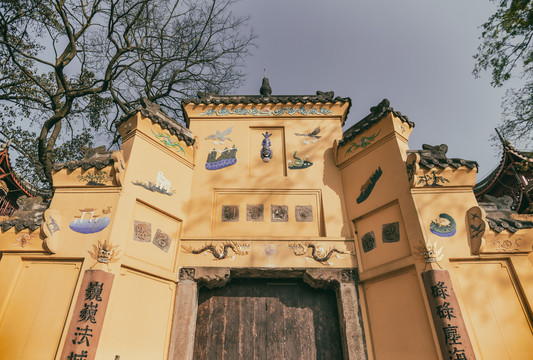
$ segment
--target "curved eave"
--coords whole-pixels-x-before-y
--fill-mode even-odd
[[[36,192],[29,189],[27,186],[23,185],[22,180],[19,179],[18,176],[12,168],[10,164],[8,150],[6,147],[0,154],[0,167],[4,169],[5,173],[0,175],[7,175],[1,179],[3,180],[8,178],[16,187],[22,191],[24,195],[31,197],[36,197]]]

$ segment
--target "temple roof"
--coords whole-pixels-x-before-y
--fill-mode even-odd
[[[315,95],[270,95],[266,96],[260,95],[219,95],[215,93],[210,93],[198,92],[198,99],[184,99],[182,103],[186,104],[190,103],[197,104],[222,104],[226,105],[235,104],[255,104],[278,103],[286,104],[307,103],[336,103],[338,102],[349,103],[351,107],[351,99],[348,97],[334,97],[334,91],[329,91],[325,92],[317,91]]]
[[[520,213],[527,212],[532,203],[531,201],[533,185],[533,157],[531,152],[517,150],[509,141],[505,139],[497,132],[503,147],[503,153],[500,162],[494,170],[476,184],[474,188],[474,192],[478,200],[485,195],[491,195],[500,196],[503,194],[512,195],[514,199],[513,207]]]
[[[390,105],[390,101],[387,99],[383,99],[378,105],[370,108],[370,114],[355,124],[345,131],[344,130],[343,139],[339,143],[341,146],[348,142],[352,140],[358,135],[391,113],[393,113],[397,117],[403,122],[408,124],[411,128],[415,126],[415,124],[409,120],[407,116],[403,115],[398,111],[395,111]]]
[[[448,158],[446,155],[448,148],[447,144],[436,145],[438,146],[433,146],[426,144],[422,145],[423,150],[419,150],[409,151],[409,153],[418,153],[420,156],[420,160],[419,165],[428,169],[436,167],[444,169],[450,166],[456,168],[464,166],[473,169],[478,167],[478,162],[471,160],[466,160],[459,158]]]
[[[12,214],[10,219],[3,221],[0,225],[3,231],[6,231],[13,227],[18,231],[28,228],[33,231],[39,228],[43,220],[43,214],[50,204],[43,201],[41,197],[36,197],[30,198],[26,196],[23,196],[16,200],[19,207],[19,209]]]
[[[161,110],[160,105],[155,104],[144,98],[141,100],[142,106],[137,107],[134,113],[122,117],[117,124],[117,127],[127,120],[138,111],[144,116],[149,118],[155,123],[161,126],[161,128],[168,130],[172,135],[176,136],[180,140],[185,142],[188,146],[192,146],[195,141],[194,137],[191,131],[177,122]]]
[[[68,168],[70,170],[76,169],[80,167],[84,170],[91,168],[97,168],[99,171],[109,165],[113,165],[113,151],[106,151],[105,146],[101,146],[96,148],[84,148],[85,155],[82,159],[78,160],[73,160],[63,163],[58,163],[54,164],[54,170],[58,171],[64,168]]]
[[[518,219],[519,216],[517,212],[512,210],[511,208],[513,201],[512,197],[508,196],[503,196],[499,198],[485,194],[483,202],[479,202],[479,205],[485,210],[487,223],[489,224],[490,228],[499,233],[505,230],[507,230],[514,233],[521,229],[528,229],[533,228],[533,222],[528,220]]]
[[[29,182],[21,178],[17,173],[12,167],[10,162],[8,149],[12,142],[10,141],[0,145],[0,179],[6,182],[11,184],[10,188],[10,192],[19,192],[19,195],[24,195],[32,197],[37,196],[49,197],[51,194],[50,192],[39,188],[35,186]]]

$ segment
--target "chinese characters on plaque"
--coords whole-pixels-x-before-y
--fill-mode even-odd
[[[61,359],[68,360],[89,360],[94,359],[104,319],[114,275],[102,270],[87,270],[83,278],[81,287],[75,307],[74,312],[64,345]]]
[[[424,284],[441,349],[443,359],[450,360],[474,360],[475,356],[470,341],[462,316],[456,296],[452,286],[450,277],[447,270],[430,270],[422,273]]]

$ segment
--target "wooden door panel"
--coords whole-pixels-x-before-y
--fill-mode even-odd
[[[195,346],[195,358],[200,360],[239,359],[247,360],[252,359],[266,360],[295,359],[342,359],[340,333],[335,294],[331,291],[313,289],[301,281],[264,279],[237,279],[218,289],[201,289],[199,296],[198,315]]]

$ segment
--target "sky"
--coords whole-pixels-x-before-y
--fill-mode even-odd
[[[447,156],[479,161],[478,182],[500,162],[502,148],[494,146],[489,139],[501,119],[501,102],[507,87],[494,89],[490,85],[490,73],[484,73],[478,80],[471,74],[475,63],[473,57],[480,42],[481,26],[495,10],[495,4],[487,0],[455,0],[439,1],[417,0],[322,0],[244,0],[234,5],[234,12],[240,15],[249,15],[252,28],[258,36],[257,47],[245,63],[248,75],[243,86],[235,90],[234,94],[245,95],[258,94],[265,67],[274,95],[298,95],[313,94],[317,91],[335,91],[335,96],[350,97],[353,104],[344,127],[344,131],[370,113],[369,109],[385,98],[389,99],[393,108],[407,116],[416,124],[409,141],[409,148],[413,150],[421,149],[424,143],[435,145],[445,143],[449,148]]]

